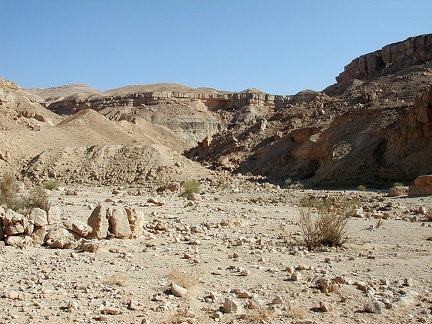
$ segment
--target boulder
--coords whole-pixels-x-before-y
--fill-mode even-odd
[[[45,241],[46,231],[46,227],[43,227],[35,226],[34,230],[31,236],[33,245],[37,246],[42,245],[43,245]]]
[[[29,219],[32,220],[35,225],[36,226],[40,226],[40,227],[48,225],[48,220],[46,211],[42,209],[38,208],[33,208],[30,213],[29,215]]]
[[[52,225],[59,224],[61,219],[61,211],[59,207],[57,206],[51,206],[48,211],[47,216],[47,220],[49,225]]]
[[[144,227],[145,223],[144,218],[144,214],[141,212],[134,209],[125,208],[128,218],[129,226],[132,233],[132,238],[136,238],[144,234]]]
[[[77,245],[76,236],[72,232],[65,228],[59,228],[53,230],[49,232],[45,235],[45,241],[46,245],[52,248],[75,248]]]
[[[32,243],[32,239],[30,236],[23,234],[19,234],[21,235],[8,236],[5,241],[6,244],[11,246],[18,247],[26,247],[31,245]]]
[[[409,186],[408,196],[427,196],[432,195],[432,175],[424,175],[417,177],[414,182],[414,185]]]
[[[78,234],[83,237],[87,237],[92,231],[93,230],[91,226],[83,222],[76,221],[71,224],[70,230],[74,231],[73,232]]]
[[[130,228],[127,211],[123,208],[119,209],[108,209],[109,219],[109,228],[110,232],[114,234],[115,237],[121,239],[130,238],[132,233]]]
[[[96,238],[99,239],[103,239],[107,237],[108,232],[109,224],[107,216],[107,212],[105,208],[104,208],[100,205],[98,205],[93,211],[87,221],[88,225],[92,228],[92,232],[87,236],[88,239],[92,239]]]

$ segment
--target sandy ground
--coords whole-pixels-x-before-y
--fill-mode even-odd
[[[427,240],[432,234],[431,222],[422,221],[424,215],[418,213],[420,207],[432,208],[432,198],[389,198],[378,192],[338,192],[290,190],[239,181],[223,187],[208,187],[198,201],[188,201],[177,193],[158,195],[153,188],[120,188],[118,195],[107,187],[75,187],[77,195],[66,195],[66,188],[50,191],[50,202],[62,208],[62,221],[87,220],[95,206],[100,203],[107,207],[118,208],[125,206],[141,210],[146,216],[146,233],[137,239],[123,240],[116,239],[102,240],[100,249],[94,253],[36,247],[21,249],[5,246],[1,251],[0,323],[91,323],[99,321],[114,323],[402,323],[432,322],[432,241]],[[348,223],[349,239],[343,247],[308,252],[300,242],[299,199],[310,196],[343,195],[349,197],[360,197],[367,216],[384,209],[389,217],[377,229],[369,230],[378,221],[372,217],[351,218]],[[319,278],[333,279],[339,283],[334,291],[322,292],[317,284]],[[175,297],[170,289],[171,281],[188,290],[183,297]],[[365,312],[365,304],[375,299],[381,308],[381,313]],[[224,305],[229,298],[238,308],[229,313]],[[166,203],[161,206],[146,203],[150,197]]]

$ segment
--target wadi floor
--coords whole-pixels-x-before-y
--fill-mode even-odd
[[[153,188],[120,188],[119,193],[113,194],[113,187],[68,187],[50,191],[50,202],[62,208],[62,221],[87,220],[96,204],[114,208],[129,207],[139,209],[146,215],[146,229],[144,235],[135,239],[109,239],[100,241],[101,247],[94,253],[66,249],[60,250],[38,247],[22,249],[6,246],[1,249],[0,274],[0,323],[91,323],[101,321],[111,323],[401,323],[432,323],[432,222],[425,220],[424,211],[432,207],[432,198],[387,197],[385,193],[349,191],[323,191],[283,189],[268,185],[240,181],[217,187],[207,186],[198,200],[189,201],[179,196],[179,192],[158,194]],[[302,243],[299,206],[301,199],[308,196],[343,196],[349,199],[359,198],[365,214],[363,218],[351,217],[348,222],[348,241],[341,247],[309,252]],[[327,293],[316,284],[319,278],[326,278],[333,288]],[[365,310],[365,305],[375,300],[379,303],[377,313]],[[182,297],[173,296],[171,282],[181,287]],[[77,190],[77,195],[66,195],[66,188]],[[148,202],[149,197],[160,202],[160,206]]]

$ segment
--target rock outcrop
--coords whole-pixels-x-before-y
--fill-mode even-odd
[[[336,78],[338,86],[342,86],[354,79],[365,80],[369,80],[374,77],[393,74],[406,68],[426,63],[432,59],[432,34],[428,34],[415,37],[411,37],[406,40],[385,46],[380,50],[367,54],[361,56],[355,59],[345,67],[343,72]]]

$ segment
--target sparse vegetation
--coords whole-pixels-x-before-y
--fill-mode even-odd
[[[50,208],[50,205],[47,194],[43,188],[39,186],[35,187],[27,194],[19,193],[19,189],[17,181],[13,174],[7,172],[2,178],[0,182],[0,204],[4,204],[8,207],[16,211],[22,210],[27,211],[32,208],[40,208],[46,211]]]
[[[305,318],[307,313],[305,309],[303,308],[292,306],[287,313],[287,315],[289,318],[298,319],[303,319]]]
[[[180,286],[188,289],[189,288],[199,283],[199,278],[195,275],[190,273],[186,273],[182,272],[177,269],[173,269],[169,274],[168,276],[169,280],[175,283]]]
[[[183,192],[181,195],[182,197],[186,197],[188,195],[192,193],[199,194],[201,190],[200,187],[200,183],[197,181],[187,181],[189,182],[185,182],[182,184],[183,188]]]
[[[5,204],[9,206],[12,204],[15,197],[18,191],[18,186],[15,178],[13,174],[11,173],[8,173],[4,174],[0,182],[0,202],[1,204]]]
[[[31,208],[40,208],[46,211],[48,211],[50,207],[50,203],[48,199],[48,196],[46,192],[43,187],[37,186],[30,191],[30,193],[28,199],[28,207]]]
[[[324,199],[313,198],[303,201],[303,208],[300,209],[300,224],[303,235],[303,241],[309,250],[313,250],[321,246],[341,246],[345,241],[347,232],[346,227],[349,217],[351,217],[355,208],[354,201],[350,201],[340,197],[341,198],[329,199],[330,198]]]
[[[285,188],[290,186],[292,184],[292,180],[291,178],[287,178],[286,180],[285,178],[284,185]]]
[[[44,183],[43,188],[46,189],[50,190],[54,190],[58,189],[59,185],[59,184],[58,180],[52,179],[53,180],[49,180]]]
[[[358,191],[366,191],[366,186],[364,185],[359,185],[357,188]]]
[[[123,287],[127,285],[127,282],[129,278],[127,274],[120,272],[116,272],[110,276],[107,280],[106,282],[111,285],[114,286],[119,286]]]
[[[251,323],[270,323],[270,321],[274,318],[275,314],[274,313],[270,308],[263,305],[253,303],[249,303],[248,307],[251,311],[250,313],[244,314],[242,314],[240,318],[248,320]]]

